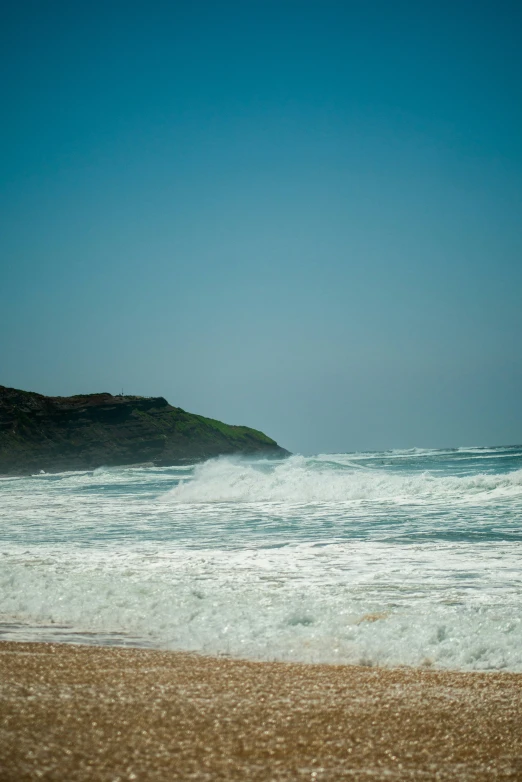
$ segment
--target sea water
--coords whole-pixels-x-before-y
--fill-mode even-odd
[[[0,480],[0,637],[4,639],[123,643],[267,660],[421,666],[466,670],[522,670],[522,446],[303,456],[276,461],[220,457],[194,466],[114,468]]]

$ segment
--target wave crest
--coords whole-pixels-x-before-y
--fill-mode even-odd
[[[497,498],[502,495],[522,495],[522,469],[502,474],[480,474],[461,476],[445,476],[427,471],[415,474],[403,474],[372,468],[366,468],[350,461],[348,457],[334,458],[293,456],[281,462],[253,462],[227,457],[210,460],[195,467],[192,477],[182,481],[166,495],[165,499],[176,503],[263,502],[285,502],[300,503],[361,501],[404,502],[446,502],[450,499],[464,501],[483,500],[490,496]]]

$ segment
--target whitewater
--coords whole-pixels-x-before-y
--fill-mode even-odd
[[[522,671],[522,446],[294,456],[279,461],[220,458],[195,465],[161,468],[142,466],[0,479],[0,638],[7,640],[55,640],[67,642],[125,644],[256,659],[394,666],[428,666],[445,669]]]

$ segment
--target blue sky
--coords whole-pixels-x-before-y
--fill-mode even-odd
[[[305,452],[522,442],[522,46],[522,5],[512,2],[270,2],[25,2],[2,6],[0,25],[3,121],[0,127],[0,384],[56,395],[104,391],[163,396],[190,411],[262,429],[291,450]]]

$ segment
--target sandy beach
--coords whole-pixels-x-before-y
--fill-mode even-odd
[[[5,642],[0,644],[0,778],[5,782],[32,780],[99,780],[115,782],[130,780],[358,780],[377,779],[460,780],[522,779],[522,675],[506,673],[463,673],[405,669],[390,670],[362,667],[263,663],[139,649]]]

